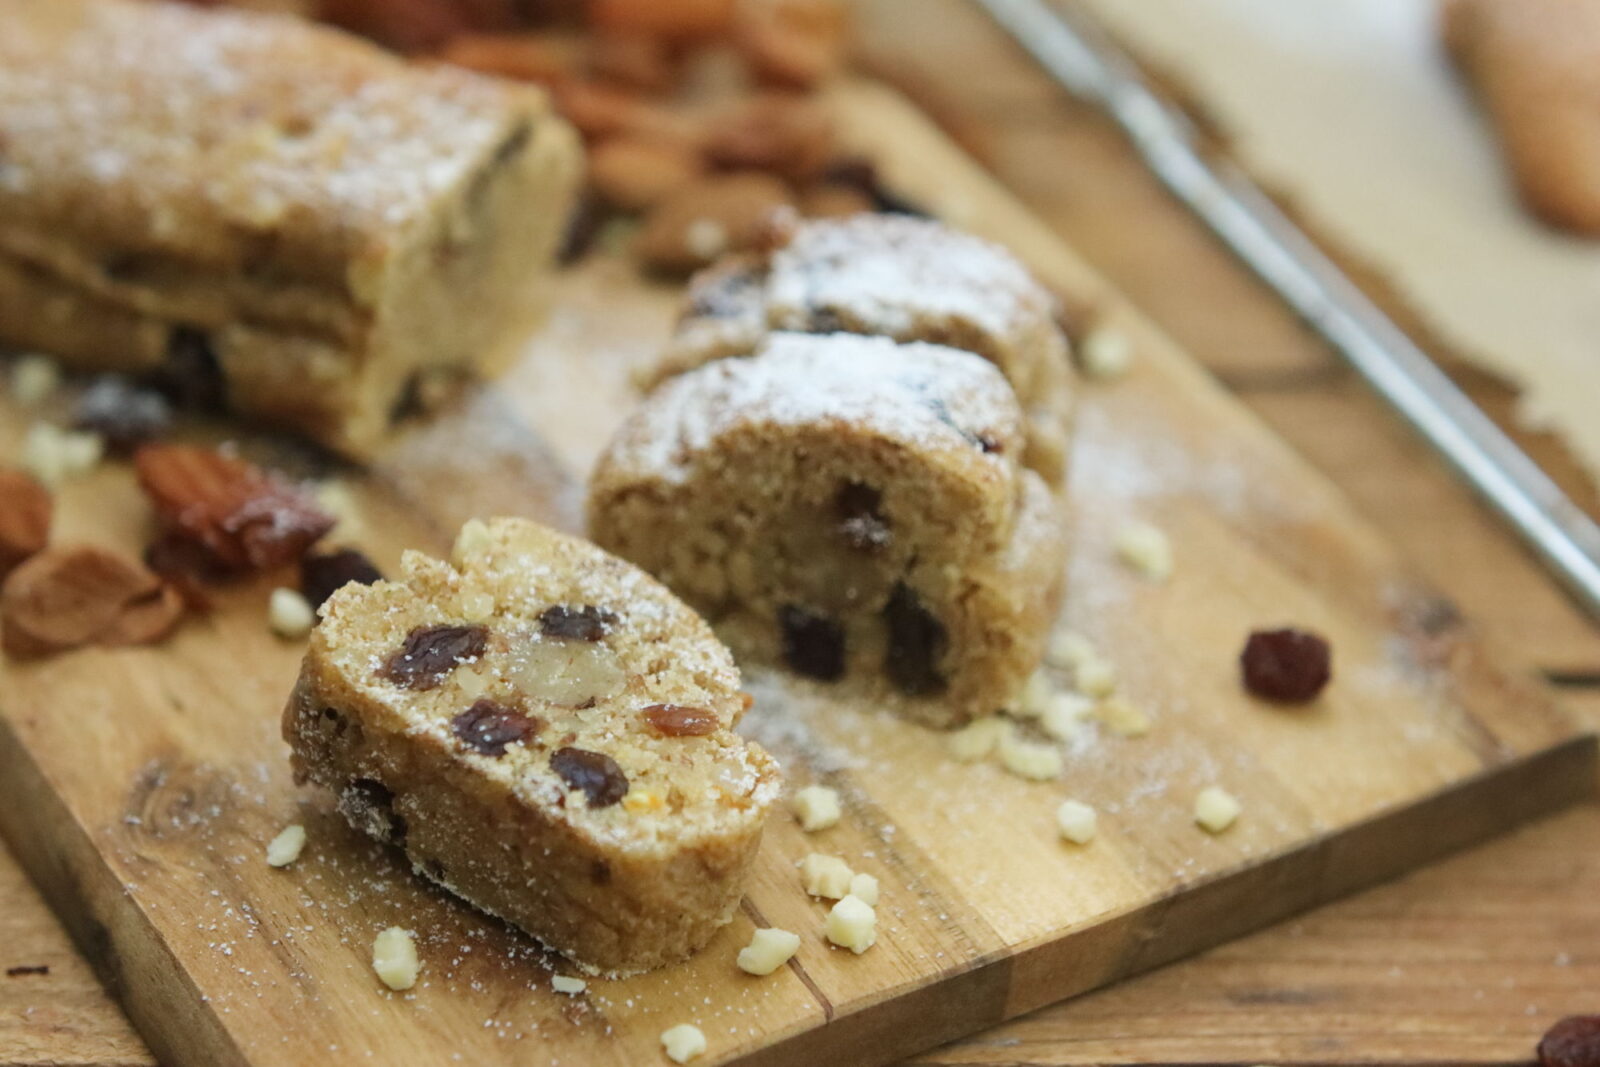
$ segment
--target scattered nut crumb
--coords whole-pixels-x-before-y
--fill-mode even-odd
[[[1164,532],[1149,523],[1136,521],[1123,526],[1115,538],[1115,549],[1123,562],[1148,579],[1155,581],[1164,581],[1171,575],[1173,568],[1173,556],[1170,541]]]
[[[1080,662],[1074,670],[1073,679],[1075,688],[1084,695],[1097,698],[1107,696],[1115,690],[1117,683],[1116,671],[1113,665],[1107,660],[1095,655]]]
[[[94,433],[64,430],[50,423],[37,422],[30,429],[23,443],[22,466],[47,486],[56,486],[69,479],[86,473],[95,467],[103,457],[104,447],[101,438]]]
[[[459,570],[468,558],[488,550],[492,542],[487,526],[481,519],[469,519],[463,525],[458,533],[451,550],[451,561]]]
[[[1051,635],[1046,652],[1046,659],[1050,664],[1064,669],[1075,670],[1082,662],[1099,658],[1091,642],[1082,634],[1069,630],[1058,630]]]
[[[269,600],[268,620],[271,630],[279,636],[288,639],[297,639],[305,637],[315,624],[316,618],[314,610],[306,599],[298,591],[284,587],[272,589]]]
[[[1103,699],[1095,709],[1095,715],[1107,728],[1117,735],[1127,737],[1142,737],[1149,732],[1152,724],[1148,715],[1141,709],[1123,697],[1114,695]]]
[[[849,894],[853,872],[845,861],[839,857],[811,852],[799,864],[802,882],[806,892],[811,896],[829,899],[840,899]]]
[[[60,386],[61,374],[57,363],[48,357],[37,354],[29,354],[18,357],[12,365],[10,387],[12,398],[18,405],[29,408],[37,406],[50,397]]]
[[[835,790],[824,786],[812,785],[798,790],[792,799],[792,808],[798,819],[803,830],[813,832],[831,827],[838,823],[842,813],[839,795]]]
[[[1083,845],[1093,840],[1097,831],[1097,814],[1094,808],[1087,804],[1074,800],[1066,800],[1057,809],[1056,820],[1061,837],[1076,844]]]
[[[776,928],[761,928],[754,931],[751,942],[739,951],[736,962],[740,969],[752,975],[761,976],[769,975],[785,964],[798,950],[801,941],[796,933]]]
[[[1236,820],[1242,810],[1239,801],[1229,793],[1217,786],[1211,786],[1202,790],[1196,798],[1194,816],[1197,823],[1204,829],[1213,834],[1221,833],[1230,827]]]
[[[575,995],[585,992],[588,983],[583,979],[565,975],[554,975],[551,980],[551,987],[554,992],[570,995]]]
[[[872,906],[855,896],[847,895],[832,907],[825,922],[825,935],[830,942],[840,947],[846,948],[858,955],[864,952],[874,944],[876,939],[876,915]]]
[[[1132,347],[1125,333],[1112,327],[1100,326],[1091,331],[1078,348],[1079,366],[1086,377],[1092,380],[1105,381],[1116,379],[1126,374],[1132,365]]]
[[[1050,780],[1058,776],[1064,767],[1060,752],[1053,745],[1025,740],[1009,735],[1001,739],[999,746],[1000,763],[1008,772],[1023,778],[1036,781]]]
[[[876,907],[879,899],[880,889],[878,879],[874,876],[864,873],[855,873],[850,880],[848,895],[856,897],[870,906]]]
[[[951,756],[961,762],[977,762],[989,756],[1001,739],[1011,728],[1011,723],[997,716],[988,716],[973,721],[948,735],[946,745]]]
[[[266,860],[269,865],[276,868],[287,867],[298,859],[306,843],[307,835],[303,825],[294,824],[286,827],[268,844],[266,851]]]
[[[1043,714],[1046,706],[1056,690],[1047,674],[1041,670],[1036,670],[1028,679],[1021,693],[1015,702],[1014,713],[1020,717],[1027,718],[1038,718]]]
[[[674,1063],[682,1064],[704,1053],[708,1046],[703,1032],[693,1024],[683,1023],[672,1027],[662,1033],[660,1039],[666,1054]]]
[[[1091,698],[1077,693],[1057,692],[1052,695],[1039,719],[1039,726],[1047,735],[1056,740],[1065,742],[1072,741],[1085,731],[1085,722],[1093,713],[1095,705]]]
[[[392,926],[379,933],[373,943],[373,968],[382,982],[392,990],[403,991],[412,988],[421,970],[413,934],[404,928]]]

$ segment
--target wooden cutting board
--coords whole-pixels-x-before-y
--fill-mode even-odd
[[[954,222],[1007,242],[1053,285],[1131,338],[1139,362],[1129,379],[1087,388],[1074,467],[1074,555],[1067,623],[1094,637],[1119,668],[1125,692],[1155,720],[1144,738],[1096,733],[1070,748],[1064,781],[1040,785],[946,759],[939,736],[762,671],[750,729],[774,748],[795,784],[823,780],[843,792],[848,815],[838,828],[805,836],[784,813],[773,819],[742,915],[689,964],[563,996],[548,987],[564,966],[519,935],[426,887],[397,856],[346,829],[319,794],[292,788],[276,723],[301,651],[265,628],[266,581],[223,592],[214,611],[156,650],[85,650],[0,674],[0,829],[160,1057],[174,1064],[378,1062],[626,1064],[660,1062],[659,1032],[680,1021],[699,1024],[711,1044],[704,1062],[865,1063],[885,1061],[1196,950],[1389,875],[1587,794],[1594,780],[1594,742],[1466,633],[1448,604],[1418,583],[1327,482],[1279,443],[895,95],[856,83],[832,98],[851,139],[872,150],[893,184]],[[586,469],[632,402],[627,372],[651,357],[670,323],[675,292],[642,282],[625,259],[601,254],[560,278],[556,312],[521,364],[493,389],[405,437],[368,473],[337,473],[353,504],[344,537],[392,568],[404,546],[440,550],[466,516],[516,512],[575,528]],[[1248,629],[1286,621],[1322,630],[1335,646],[1336,680],[1315,709],[1285,712],[1252,702],[1238,687],[1236,655]],[[802,894],[793,864],[811,850],[836,853],[882,882],[879,944],[861,957],[829,948],[819,935],[825,907]],[[125,466],[109,466],[61,494],[57,538],[133,547],[145,540],[148,515]],[[1131,517],[1153,520],[1174,538],[1178,568],[1168,584],[1149,584],[1114,562],[1110,537]],[[405,996],[381,988],[368,966],[372,935],[392,923],[417,931],[424,976]],[[796,929],[804,943],[792,966],[762,980],[738,972],[732,958],[756,924]],[[1216,783],[1244,802],[1238,825],[1214,838],[1192,825],[1193,795]],[[1100,839],[1081,849],[1057,840],[1052,812],[1069,795],[1102,810]],[[305,822],[311,842],[293,869],[268,869],[263,846],[287,822]],[[7,409],[0,444],[14,449],[24,424]]]

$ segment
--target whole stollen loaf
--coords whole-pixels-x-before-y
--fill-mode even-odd
[[[551,264],[582,166],[577,138],[540,91],[443,66],[418,67],[351,36],[285,16],[129,0],[7,0],[0,18],[0,345],[50,352],[73,366],[163,377],[180,391],[217,399],[236,412],[295,429],[349,455],[364,456],[380,441],[395,408],[420,379],[491,367],[518,341],[541,307],[539,277]]]
[[[781,779],[775,760],[732,730],[749,705],[731,656],[699,618],[653,578],[590,544],[517,518],[466,524],[447,562],[407,552],[398,580],[342,587],[323,607],[283,720],[296,778],[334,790],[340,811],[360,830],[402,848],[420,874],[524,930],[590,971],[630,974],[681,959],[701,947],[733,917]]]

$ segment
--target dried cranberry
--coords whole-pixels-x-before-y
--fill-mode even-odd
[[[892,530],[881,512],[881,493],[877,489],[859,482],[846,482],[837,492],[834,503],[836,513],[839,517],[838,532],[850,547],[863,551],[875,551],[888,546],[892,540]]]
[[[948,643],[947,630],[943,624],[923,606],[915,593],[903,583],[897,583],[882,613],[888,629],[888,645],[885,661],[885,671],[898,689],[911,696],[931,695],[944,690],[946,680],[937,666]]]
[[[535,717],[530,717],[487,698],[480,698],[469,709],[452,718],[452,730],[459,739],[481,754],[493,757],[502,756],[510,744],[524,742],[539,731],[543,723]]]
[[[300,590],[312,607],[320,607],[336,590],[350,583],[369,585],[383,579],[382,574],[364,554],[354,548],[342,548],[327,552],[305,555],[300,562]]]
[[[111,375],[98,378],[83,391],[74,408],[72,420],[76,428],[91,431],[101,436],[108,450],[114,454],[127,455],[142,444],[165,435],[171,427],[172,415],[169,403],[159,392],[140,387],[121,377]]]
[[[1293,628],[1251,632],[1240,658],[1244,684],[1248,691],[1262,698],[1279,702],[1300,703],[1310,701],[1320,693],[1331,677],[1331,650],[1325,639],[1313,633]]]
[[[715,714],[707,709],[671,704],[652,704],[642,709],[640,714],[655,730],[664,735],[674,737],[710,735],[719,727],[719,720]]]
[[[600,640],[611,626],[617,622],[617,617],[611,612],[591,606],[575,607],[556,605],[543,610],[539,619],[542,634],[550,637],[579,640],[591,642]]]
[[[430,690],[437,687],[462,659],[474,658],[483,654],[487,641],[487,629],[482,626],[445,626],[415,627],[408,635],[401,647],[391,655],[380,670],[381,676],[397,685],[414,690]]]
[[[1538,1045],[1537,1052],[1542,1067],[1600,1067],[1600,1014],[1565,1017],[1549,1029]]]
[[[845,638],[843,628],[836,622],[797,605],[783,605],[777,613],[785,662],[798,673],[821,680],[832,681],[842,677],[845,670]]]
[[[570,787],[582,790],[588,798],[588,807],[603,808],[619,803],[629,790],[629,783],[620,766],[610,757],[604,754],[573,747],[562,747],[551,756],[551,767]]]

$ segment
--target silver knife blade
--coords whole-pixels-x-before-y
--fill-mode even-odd
[[[1193,123],[1157,93],[1141,70],[1081,10],[1057,8],[1042,0],[973,0],[1071,94],[1101,107],[1118,124],[1156,176],[1359,373],[1521,537],[1585,611],[1600,619],[1600,529],[1437,365],[1313,244],[1237,166],[1205,156]]]

